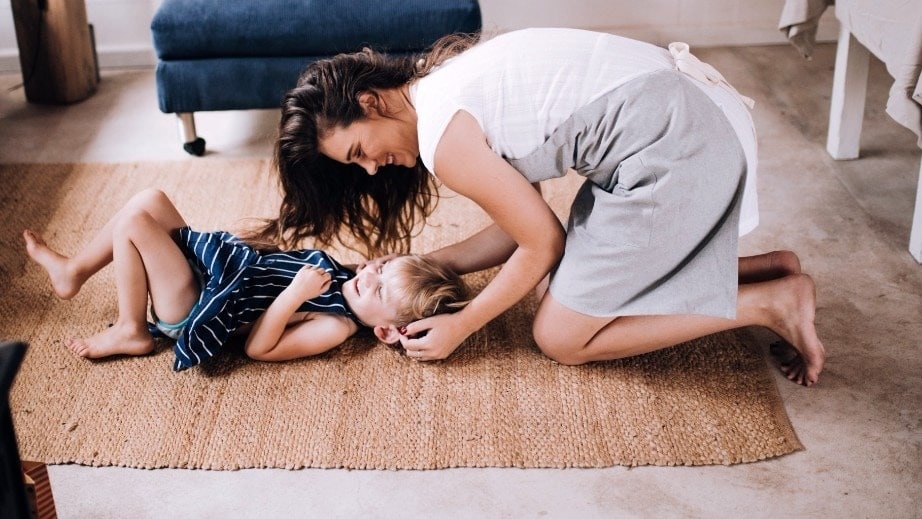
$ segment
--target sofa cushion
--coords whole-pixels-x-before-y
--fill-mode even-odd
[[[296,57],[275,57],[271,58],[244,57],[240,58],[217,58],[205,61],[199,60],[171,60],[158,62],[156,76],[159,107],[163,113],[279,108],[286,92],[295,86],[300,71],[316,58]],[[233,85],[233,88],[219,88],[218,85]]]
[[[455,32],[471,32],[479,30],[482,21],[477,0],[163,0],[151,23],[153,43],[160,60],[258,56],[322,56],[354,51],[366,46],[389,52],[420,51],[443,35]]]

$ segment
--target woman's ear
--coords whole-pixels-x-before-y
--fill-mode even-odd
[[[358,99],[359,103],[363,110],[365,117],[371,117],[376,115],[380,115],[380,101],[378,96],[375,92],[367,91],[359,94]]]
[[[399,330],[393,325],[382,326],[374,326],[373,331],[376,337],[382,342],[389,344],[395,344],[399,342],[400,336]]]

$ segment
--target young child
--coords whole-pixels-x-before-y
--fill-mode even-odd
[[[250,358],[267,361],[282,361],[318,354],[332,349],[364,327],[371,328],[378,339],[392,345],[400,340],[401,328],[418,319],[464,307],[468,291],[459,276],[417,255],[383,257],[352,268],[343,266],[320,249],[263,253],[227,232],[199,232],[191,230],[164,192],[151,189],[135,195],[78,254],[68,258],[51,249],[39,235],[29,230],[23,231],[28,256],[47,271],[55,294],[62,299],[72,299],[89,278],[109,263],[114,264],[119,316],[112,326],[90,337],[68,340],[65,345],[78,355],[92,359],[117,354],[142,355],[152,352],[155,343],[147,322],[148,298],[151,316],[159,333],[176,339],[174,370],[184,370],[215,356],[234,333],[248,333],[244,350]]]

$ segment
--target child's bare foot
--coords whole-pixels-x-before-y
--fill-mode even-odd
[[[61,299],[69,299],[73,297],[79,292],[81,285],[68,268],[68,258],[51,249],[45,242],[41,236],[30,230],[24,230],[23,235],[26,245],[26,250],[30,258],[46,270],[55,293]]]
[[[739,258],[739,283],[750,283],[782,278],[794,274],[798,274],[802,272],[799,258],[793,251],[781,250],[753,256]]]
[[[99,333],[87,338],[72,339],[65,341],[65,346],[79,356],[94,359],[118,354],[137,355],[145,355],[154,350],[154,341],[146,328],[140,329],[132,325],[120,324],[116,324]]]
[[[771,352],[778,362],[782,371],[788,379],[806,386],[811,386],[816,383],[825,363],[825,348],[817,336],[814,323],[815,315],[815,286],[811,278],[804,274],[795,274],[773,281],[778,297],[774,300],[775,308],[774,322],[768,326],[787,342],[775,344]]]

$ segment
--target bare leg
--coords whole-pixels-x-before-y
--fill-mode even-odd
[[[809,386],[816,382],[825,362],[825,350],[815,331],[815,289],[812,279],[804,274],[792,274],[779,279],[740,285],[738,297],[737,318],[727,319],[697,315],[626,316],[613,319],[592,317],[572,311],[554,300],[550,293],[542,300],[535,319],[534,332],[536,341],[546,355],[564,364],[579,364],[592,361],[622,358],[657,350],[710,334],[745,326],[756,325],[768,327],[795,347],[803,363],[786,373],[790,380]]]
[[[78,355],[90,358],[97,358],[117,354],[142,355],[152,351],[154,344],[146,325],[148,294],[160,317],[169,322],[177,322],[183,320],[196,302],[200,290],[193,273],[182,252],[173,240],[170,234],[153,215],[140,212],[122,219],[112,227],[113,258],[118,296],[118,317],[114,325],[91,337],[67,341],[66,346]]]
[[[90,337],[67,340],[64,344],[77,355],[88,358],[99,358],[117,354],[142,355],[152,352],[155,343],[147,329],[146,322],[148,296],[147,281],[143,260],[128,237],[115,234],[113,238],[113,251],[118,302],[118,318],[112,326]],[[117,224],[116,229],[122,228]]]
[[[792,251],[782,250],[758,255],[738,258],[739,283],[751,283],[781,278],[793,274],[802,273],[800,261],[796,254]]]
[[[791,251],[781,250],[755,256],[739,258],[739,283],[751,283],[775,279],[802,272],[800,261],[796,254]],[[800,378],[805,366],[803,359],[793,345],[782,339],[770,345],[769,351],[781,370],[788,378],[795,379]]]
[[[84,248],[74,256],[69,258],[51,249],[39,235],[30,230],[24,231],[23,235],[30,258],[44,268],[48,273],[55,294],[62,299],[70,299],[76,295],[86,280],[112,261],[113,255],[113,229],[120,222],[142,212],[150,215],[163,229],[174,230],[186,225],[185,221],[168,198],[162,191],[151,189],[136,194],[116,213]]]
[[[548,291],[550,278],[549,279],[549,275],[543,278],[535,288],[535,293],[538,300],[540,301]]]
[[[22,235],[26,243],[26,250],[30,258],[46,270],[55,293],[60,299],[70,299],[79,291],[82,281],[78,282],[70,267],[69,259],[50,248],[41,236],[30,230],[25,230]]]

